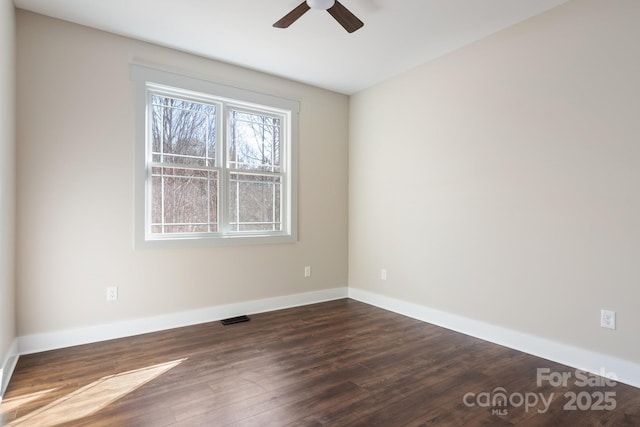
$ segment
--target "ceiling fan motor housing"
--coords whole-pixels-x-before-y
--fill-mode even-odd
[[[306,0],[306,1],[310,8],[320,10],[326,10],[334,6],[335,2],[335,0]]]

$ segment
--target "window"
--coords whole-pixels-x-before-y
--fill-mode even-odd
[[[278,243],[296,241],[295,176],[295,136],[298,106],[297,102],[134,65],[132,70],[137,86],[138,112],[136,170],[137,181],[136,202],[136,242],[143,246],[160,242],[178,244]]]

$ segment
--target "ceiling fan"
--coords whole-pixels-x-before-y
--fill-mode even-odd
[[[280,28],[287,28],[297,20],[310,9],[325,10],[331,14],[336,21],[343,26],[346,31],[351,33],[362,27],[365,24],[337,0],[306,0],[299,5],[273,25],[273,27]]]

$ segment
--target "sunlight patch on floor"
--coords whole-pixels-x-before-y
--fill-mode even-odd
[[[7,427],[34,425],[45,426],[62,424],[90,416],[108,405],[168,371],[183,362],[186,358],[103,377],[43,407],[9,423]]]
[[[6,399],[3,400],[0,406],[0,415],[7,414],[16,410],[17,408],[30,402],[36,400],[45,395],[58,389],[56,387],[51,389],[45,390],[27,394],[24,395]]]

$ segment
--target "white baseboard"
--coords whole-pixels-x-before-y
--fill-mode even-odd
[[[18,340],[16,337],[13,341],[7,353],[0,361],[0,403],[1,401],[10,379],[16,366],[18,358]]]
[[[620,382],[640,388],[640,364],[555,341],[471,319],[465,317],[374,293],[350,287],[348,290],[349,298],[410,317],[520,351],[560,363],[571,367],[599,375],[603,373],[613,373]]]
[[[202,323],[209,322],[245,314],[254,314],[327,301],[344,298],[348,295],[347,286],[336,288],[231,304],[217,306],[157,316],[86,327],[22,336],[18,338],[18,346],[19,354],[27,354],[102,341]]]

